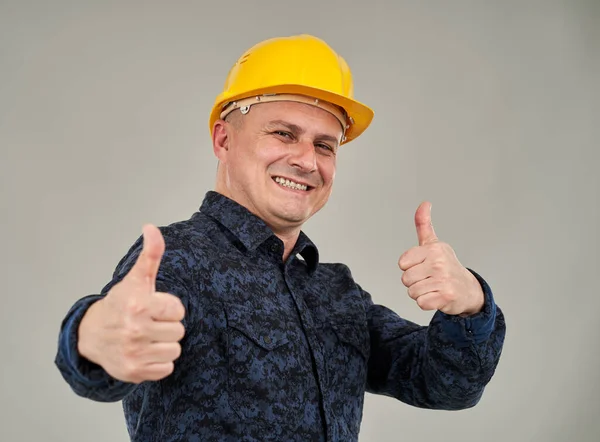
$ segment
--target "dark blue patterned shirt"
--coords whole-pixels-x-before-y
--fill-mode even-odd
[[[331,441],[350,442],[358,440],[365,392],[386,395],[417,407],[451,410],[464,409],[477,404],[498,363],[505,334],[504,318],[486,282],[474,272],[485,293],[485,310],[467,319],[436,312],[427,328],[407,321],[386,307],[373,303],[370,294],[356,283],[346,265],[321,263],[317,248],[302,232],[288,261],[282,262],[283,244],[261,220],[230,199],[212,191],[207,194],[200,209],[187,220],[160,227],[167,247],[157,277],[156,290],[179,295],[186,309],[181,357],[176,360],[174,373],[161,381],[130,384],[113,379],[100,367],[77,354],[77,327],[87,307],[104,294],[128,272],[142,248],[141,236],[118,265],[112,279],[99,294],[82,298],[70,309],[61,326],[56,364],[64,378],[77,395],[99,401],[122,401],[128,431],[132,441],[220,441],[303,441]]]

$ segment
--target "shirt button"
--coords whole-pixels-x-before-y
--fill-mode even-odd
[[[269,336],[265,336],[264,335],[263,340],[266,344],[270,344],[272,341],[270,337]]]

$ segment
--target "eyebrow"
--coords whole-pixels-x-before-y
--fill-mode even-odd
[[[305,131],[304,129],[297,125],[284,120],[273,120],[268,122],[267,127],[278,126],[283,126],[287,128],[291,132],[297,135],[304,133]],[[329,141],[337,145],[339,143],[339,139],[331,135],[325,133],[317,134],[316,138],[323,141]]]

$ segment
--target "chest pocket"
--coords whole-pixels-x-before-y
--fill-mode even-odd
[[[242,419],[262,420],[268,423],[289,422],[298,422],[304,410],[312,376],[309,353],[298,325],[289,319],[289,313],[257,310],[238,305],[226,305],[227,331],[228,381],[227,387],[230,405]]]

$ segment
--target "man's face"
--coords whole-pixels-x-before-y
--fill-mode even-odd
[[[230,123],[219,123],[215,131],[214,142],[215,151],[221,162],[222,169],[216,189],[246,207],[273,228],[283,230],[300,226],[325,205],[331,193],[336,169],[336,154],[342,135],[341,123],[329,112],[307,104],[292,102],[272,102],[253,105],[245,116],[235,111]]]

